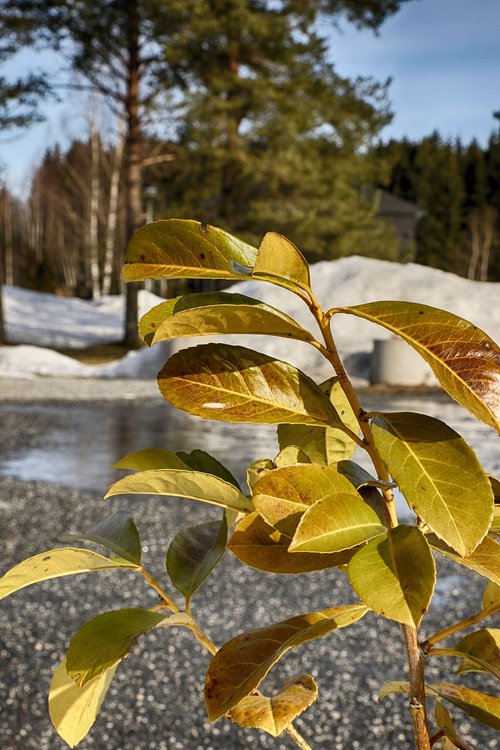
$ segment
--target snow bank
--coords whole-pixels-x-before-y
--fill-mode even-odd
[[[109,364],[95,366],[83,365],[48,348],[78,348],[121,340],[124,309],[123,297],[114,296],[91,302],[38,293],[16,288],[4,287],[4,299],[7,333],[10,339],[30,346],[9,346],[0,348],[0,377],[58,376],[112,378],[154,377],[167,357],[167,344],[129,353],[122,359]],[[359,304],[379,300],[401,300],[417,302],[446,309],[474,323],[496,340],[500,340],[500,283],[473,282],[445,272],[414,264],[401,264],[354,256],[334,261],[324,261],[311,266],[312,286],[324,309],[334,306]],[[390,334],[384,329],[352,316],[339,316],[333,320],[336,339],[349,371],[357,381],[368,379],[369,362],[374,339],[390,338]],[[329,372],[321,356],[307,344],[274,337],[239,336],[220,339],[254,348],[290,362],[316,377],[328,376]],[[280,309],[299,320],[302,325],[315,331],[315,323],[308,310],[298,297],[276,286],[250,280],[234,286],[239,293],[258,298]],[[139,306],[141,315],[162,300],[148,291],[140,291]],[[192,338],[174,342],[173,347],[191,346],[213,339]]]

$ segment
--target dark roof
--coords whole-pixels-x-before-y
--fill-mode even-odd
[[[378,212],[380,216],[410,216],[416,218],[418,218],[425,213],[419,206],[414,203],[401,198],[393,194],[383,190],[379,191],[380,201]]]

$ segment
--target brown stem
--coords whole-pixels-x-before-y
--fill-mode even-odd
[[[409,669],[410,695],[410,709],[412,717],[416,750],[431,750],[430,740],[427,722],[424,671],[425,655],[419,644],[417,632],[416,628],[408,625],[402,625]]]
[[[293,739],[297,746],[303,750],[312,750],[311,746],[304,739],[297,731],[293,726],[294,725],[289,725],[286,730],[289,736]]]

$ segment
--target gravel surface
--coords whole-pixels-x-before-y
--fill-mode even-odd
[[[3,601],[0,610],[0,747],[4,750],[58,750],[66,746],[53,731],[47,712],[46,695],[53,670],[62,659],[71,636],[81,624],[102,611],[124,607],[149,607],[155,602],[142,578],[125,571],[97,573],[46,582],[23,590]],[[241,730],[225,719],[212,726],[206,721],[202,689],[208,658],[193,638],[180,629],[146,634],[120,666],[95,726],[79,747],[118,750],[239,750],[257,748],[283,750],[297,747],[290,739],[275,739],[253,730]],[[270,691],[292,676],[308,671],[318,680],[319,700],[295,723],[315,750],[378,750],[413,747],[409,716],[404,696],[389,697],[377,705],[377,690],[385,680],[406,678],[400,628],[394,623],[368,615],[360,623],[290,652],[273,670],[263,686]],[[0,479],[2,571],[24,558],[58,545],[58,534],[83,529],[113,510],[128,509],[135,515],[141,535],[145,564],[162,579],[164,554],[169,540],[178,529],[218,515],[214,509],[187,501],[115,498],[105,504],[99,492],[79,491],[41,482],[24,482],[8,477]],[[228,553],[215,573],[194,597],[194,614],[218,645],[237,633],[297,614],[354,601],[343,574],[334,570],[294,577],[268,575],[245,568]],[[441,578],[422,632],[424,637],[479,609],[484,580],[445,561],[438,561]],[[471,747],[481,750],[498,747],[497,733],[451,707],[450,711]],[[23,414],[17,420],[0,423],[0,445],[9,450],[39,438],[36,424]],[[461,678],[461,682],[495,693],[493,678],[472,674]],[[449,677],[436,670],[444,664],[438,660],[429,664],[429,682]],[[110,382],[92,385],[94,397],[106,398]],[[71,390],[59,381],[57,393],[62,400]],[[22,393],[7,400],[23,400]],[[0,390],[6,396],[3,381]]]

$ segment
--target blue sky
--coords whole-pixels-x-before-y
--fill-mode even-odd
[[[500,0],[412,0],[403,5],[401,10],[383,25],[377,37],[370,31],[358,31],[345,23],[338,32],[325,26],[322,30],[330,38],[331,58],[340,74],[348,76],[369,75],[381,80],[391,77],[390,97],[394,119],[382,134],[384,138],[406,136],[417,140],[437,129],[446,139],[462,138],[466,142],[475,137],[484,145],[489,135],[498,125],[491,113],[500,109]],[[58,141],[66,144],[71,137],[86,131],[88,103],[81,95],[69,93],[61,104],[52,104],[46,108],[47,120],[16,139],[0,137],[0,159],[7,167],[4,176],[17,193],[24,192],[33,166],[41,157],[46,147]],[[30,61],[25,55],[16,64],[21,72]]]

